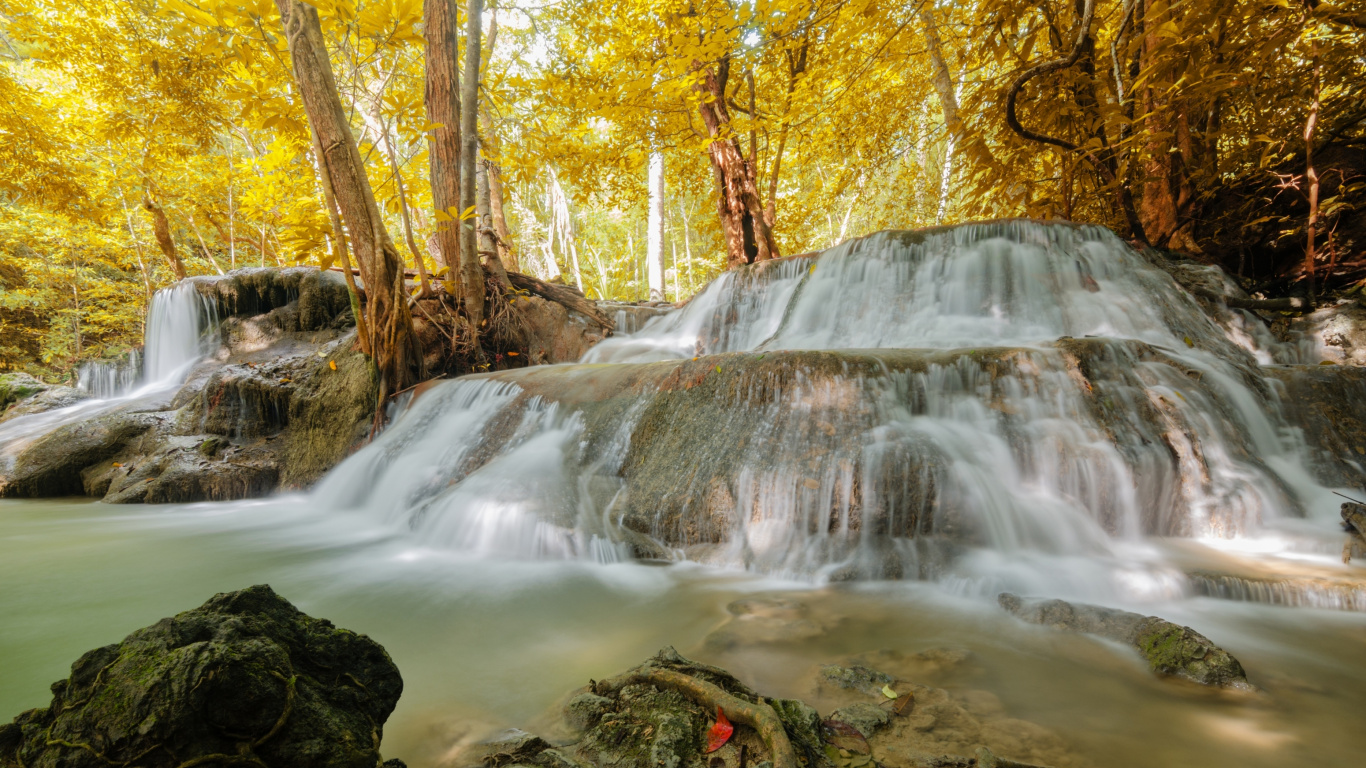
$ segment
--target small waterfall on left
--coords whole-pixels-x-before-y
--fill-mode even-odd
[[[211,332],[217,325],[217,309],[213,301],[202,295],[191,282],[185,281],[157,292],[153,297],[148,314],[142,352],[133,351],[124,360],[91,362],[82,366],[78,372],[77,389],[91,396],[72,405],[43,412],[15,417],[0,423],[0,470],[5,469],[19,451],[34,439],[73,421],[85,419],[126,403],[172,393],[183,383],[191,368],[211,350],[213,336]]]

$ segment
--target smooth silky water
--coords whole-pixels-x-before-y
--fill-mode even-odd
[[[586,363],[479,377],[439,385],[417,400],[375,443],[351,457],[309,493],[250,502],[124,507],[79,501],[0,501],[0,716],[47,703],[47,689],[81,653],[226,590],[267,582],[305,611],[374,637],[391,652],[407,685],[386,733],[384,752],[418,766],[436,765],[451,744],[496,728],[533,725],[573,688],[633,666],[665,645],[729,668],[767,694],[807,697],[815,668],[851,654],[950,646],[973,651],[967,668],[929,684],[998,694],[1009,714],[1053,729],[1094,766],[1356,765],[1363,742],[1359,713],[1366,710],[1366,614],[1197,598],[1185,572],[1230,564],[1310,564],[1319,573],[1360,578],[1361,569],[1337,563],[1336,497],[1310,477],[1297,431],[1285,424],[1256,364],[1299,354],[1214,323],[1164,274],[1103,230],[1018,222],[858,240],[825,254],[724,276],[679,310],[589,351]],[[659,393],[640,390],[604,416],[550,395],[604,377],[646,375],[651,364],[722,353],[724,365],[752,365],[781,350],[840,350],[876,363],[877,372],[804,379],[755,406],[754,435],[774,449],[760,457],[736,455],[729,529],[719,543],[675,550],[669,563],[634,563],[623,520],[641,483],[624,475],[632,440]],[[1129,649],[1020,623],[994,606],[1000,589],[1103,603],[1190,624],[1239,658],[1262,695],[1230,696],[1153,678]],[[775,638],[735,622],[736,646],[708,644],[737,597],[767,595],[800,600],[818,629]],[[933,474],[932,493],[879,486],[880,478],[910,478],[905,463]],[[970,535],[944,553],[922,547],[948,536],[936,516],[947,509]],[[913,580],[831,583],[851,573],[867,575],[892,560]],[[1067,338],[1091,344],[1090,383],[1078,381]],[[942,351],[929,367],[897,369],[899,349]],[[1118,416],[1104,425],[1085,405],[1094,383]],[[883,533],[855,524],[874,507],[887,513]],[[853,448],[822,436],[857,436]],[[191,338],[181,364],[201,353]],[[794,428],[825,417],[818,431]]]

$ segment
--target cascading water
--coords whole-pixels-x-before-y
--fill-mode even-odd
[[[1179,589],[1179,581],[1142,542],[1142,536],[1239,537],[1322,510],[1326,493],[1303,468],[1296,436],[1278,417],[1274,388],[1259,374],[1249,336],[1226,333],[1167,275],[1105,229],[1017,221],[870,236],[817,255],[758,265],[721,276],[684,308],[594,347],[579,366],[553,366],[463,378],[432,389],[375,442],[326,479],[317,493],[336,506],[379,510],[437,547],[528,557],[682,557],[788,575],[937,577],[974,591],[1039,587],[1056,594]]]
[[[133,352],[123,361],[87,363],[78,371],[78,389],[93,396],[71,406],[14,418],[0,424],[0,469],[4,469],[17,453],[33,439],[69,423],[86,419],[129,402],[172,392],[183,383],[192,366],[208,352],[213,340],[208,332],[217,322],[215,305],[187,281],[157,292],[153,297],[148,315],[142,353]]]
[[[154,294],[149,310],[142,353],[132,352],[126,360],[108,362],[98,361],[83,365],[78,374],[78,387],[98,398],[115,398],[125,396],[141,388],[162,389],[182,383],[189,368],[206,354],[205,331],[216,322],[216,311],[211,301],[203,296],[191,282],[177,284]]]

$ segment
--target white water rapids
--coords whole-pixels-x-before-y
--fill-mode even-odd
[[[612,562],[640,552],[642,534],[664,545],[648,554],[799,577],[920,576],[990,595],[1003,588],[1098,598],[1179,593],[1183,581],[1145,542],[1144,535],[1263,540],[1321,555],[1336,551],[1335,498],[1307,472],[1298,433],[1282,422],[1273,385],[1261,377],[1247,338],[1218,327],[1170,277],[1105,229],[1006,221],[919,233],[881,233],[828,251],[722,275],[682,309],[592,348],[581,365],[470,377],[439,385],[421,397],[386,433],[323,480],[314,497],[329,507],[349,508],[412,532],[427,545],[496,558],[583,558]],[[740,369],[731,391],[678,400],[656,372],[669,361],[718,374]],[[790,350],[834,351],[834,371],[795,357]],[[602,381],[635,378],[648,382],[614,390]],[[767,363],[782,366],[774,376],[742,373]]]
[[[77,388],[91,396],[68,406],[16,417],[0,423],[0,470],[4,470],[18,452],[36,438],[62,426],[84,420],[129,403],[172,395],[184,382],[190,370],[217,343],[206,334],[216,321],[215,308],[188,281],[157,292],[153,297],[146,322],[144,349],[130,353],[127,360],[85,363],[79,370]]]

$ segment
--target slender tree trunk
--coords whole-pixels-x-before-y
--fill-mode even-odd
[[[436,126],[428,133],[430,181],[433,205],[436,210],[453,218],[448,222],[437,221],[435,238],[440,264],[448,269],[447,280],[448,293],[460,295],[460,196],[459,191],[461,120],[459,97],[458,40],[457,12],[453,0],[424,0],[425,42],[425,100],[428,121]]]
[[[664,301],[666,289],[663,249],[664,166],[662,154],[655,152],[650,155],[648,174],[648,221],[647,250],[649,297],[650,301]]]
[[[193,215],[185,214],[181,215],[185,215],[194,233],[204,255],[213,265],[218,274],[223,275],[224,271],[219,263],[207,246],[198,227]]]
[[[153,202],[149,196],[145,196],[143,202],[143,208],[152,214],[154,236],[160,249],[163,253],[177,280],[184,280],[187,276],[183,262],[178,253],[170,232],[169,222],[164,210]]]
[[[1303,133],[1306,155],[1306,182],[1308,189],[1309,212],[1307,223],[1307,237],[1304,268],[1311,302],[1315,294],[1316,242],[1319,206],[1320,181],[1314,163],[1314,136],[1321,106],[1321,65],[1317,42],[1310,43],[1314,77],[1312,103]]]
[[[490,165],[486,158],[480,157],[476,168],[478,240],[481,259],[496,283],[501,286],[509,286],[506,269],[499,255],[498,237],[495,229],[491,210]]]
[[[730,135],[730,118],[724,101],[730,61],[724,56],[715,69],[706,68],[703,79],[694,87],[705,96],[698,107],[711,139],[708,149],[718,191],[718,211],[726,241],[728,266],[733,268],[743,264],[779,257],[780,253],[770,226],[765,219],[763,207],[757,188],[754,166],[741,153],[736,141]],[[700,62],[693,62],[694,69],[702,69]]]
[[[497,161],[500,155],[501,144],[498,133],[487,104],[480,103],[481,145],[487,165],[489,192],[489,208],[493,231],[496,239],[499,257],[505,269],[516,272],[522,271],[516,253],[512,247],[511,236],[504,209],[504,191],[500,168]]]
[[[478,146],[477,124],[482,42],[482,0],[466,0],[467,21],[465,43],[465,81],[462,88],[461,109],[461,143],[460,204],[462,215],[476,206],[477,190],[476,170]],[[461,257],[462,293],[467,318],[475,330],[481,327],[484,315],[485,283],[478,250],[478,222],[461,219]]]
[[[421,363],[406,299],[402,259],[386,231],[336,87],[316,10],[301,0],[276,0],[285,30],[300,95],[322,151],[320,161],[331,183],[341,216],[347,227],[371,308],[373,342],[371,346],[380,375],[380,404],[392,393],[413,384],[422,374]],[[382,409],[377,409],[376,420],[382,419]]]
[[[121,205],[125,214],[125,218],[130,237],[133,243],[140,271],[143,278],[146,300],[146,307],[149,308],[153,294],[153,290],[150,272],[146,265],[141,242],[135,230],[130,210],[121,189],[119,193]]]

